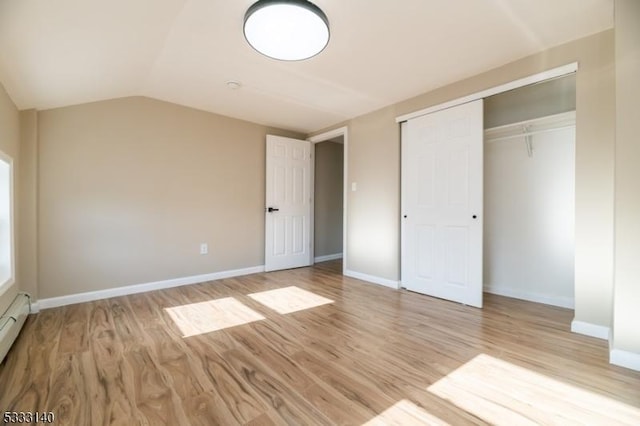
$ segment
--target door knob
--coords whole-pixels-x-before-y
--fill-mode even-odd
[[[279,209],[277,208],[272,207],[268,207],[267,211],[270,213],[277,211],[279,211]]]

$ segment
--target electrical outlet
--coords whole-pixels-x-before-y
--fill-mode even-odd
[[[208,244],[206,243],[201,243],[200,246],[200,253],[201,255],[205,255],[208,254]]]

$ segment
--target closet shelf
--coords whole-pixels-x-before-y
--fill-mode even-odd
[[[486,129],[484,132],[484,139],[486,143],[491,143],[514,138],[519,138],[564,129],[570,127],[575,126],[575,111],[571,111],[563,113],[552,115],[535,119],[518,122]]]

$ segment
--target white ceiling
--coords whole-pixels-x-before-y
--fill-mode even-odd
[[[311,132],[487,70],[541,50],[613,27],[613,0],[315,0],[330,19],[331,41],[323,53],[307,61],[282,63],[257,54],[244,40],[242,29],[244,12],[255,0],[0,0],[0,80],[19,109],[44,109],[134,95],[146,96],[263,124],[305,132]],[[233,91],[224,84],[231,79],[242,83],[242,88]]]

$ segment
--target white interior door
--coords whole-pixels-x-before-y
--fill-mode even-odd
[[[265,270],[270,271],[311,265],[310,235],[311,211],[311,142],[282,137],[267,135],[266,164],[266,197],[265,220]]]
[[[483,140],[483,100],[478,100],[409,120],[403,128],[402,147],[402,201],[403,205],[402,254],[402,285],[409,290],[482,308],[482,260]]]

